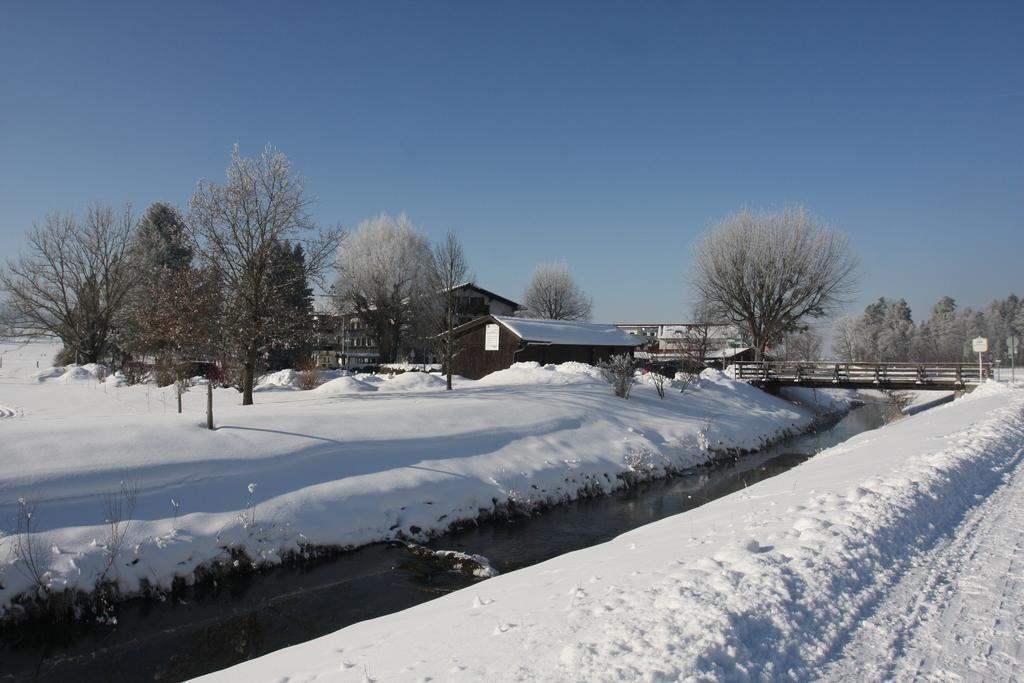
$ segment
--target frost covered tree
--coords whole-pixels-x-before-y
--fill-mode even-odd
[[[885,323],[886,312],[891,302],[881,296],[878,300],[868,305],[858,319],[856,331],[857,347],[856,360],[878,362],[884,360],[880,346],[880,340]]]
[[[891,301],[884,314],[882,330],[878,338],[879,360],[897,362],[905,362],[911,360],[912,341],[914,336],[914,325],[910,308],[905,300],[901,299],[895,301]]]
[[[914,328],[910,310],[905,300],[892,300],[882,297],[866,307],[864,312],[856,319],[854,360],[877,362],[902,362],[910,360]]]
[[[833,334],[832,349],[836,358],[842,361],[851,362],[856,360],[857,348],[857,320],[855,316],[846,316],[837,320],[833,328]]]
[[[907,301],[882,298],[868,305],[861,316],[839,320],[834,330],[833,350],[841,360],[940,363],[972,361],[971,340],[979,335],[989,338],[991,359],[1007,359],[1005,338],[1019,332],[1018,312],[1021,302],[1013,293],[1004,300],[996,299],[983,309],[959,308],[953,298],[944,295],[934,306],[928,319],[915,324]]]
[[[963,342],[965,338],[961,321],[957,313],[957,304],[952,297],[944,296],[935,304],[928,322],[934,344],[934,357],[928,360],[941,361],[957,361],[962,359],[963,353]]]
[[[418,232],[404,214],[396,220],[384,213],[375,218],[362,222],[354,233],[340,247],[335,265],[338,275],[334,286],[339,311],[356,315],[365,326],[378,348],[381,362],[394,362],[406,343],[418,337],[436,312],[437,295],[432,274],[432,253],[428,239]]]
[[[195,322],[194,318],[200,311],[209,316],[212,312],[202,305],[210,296],[210,283],[191,272],[192,253],[184,220],[175,208],[163,203],[153,203],[145,213],[133,233],[130,252],[133,286],[127,296],[123,314],[118,322],[116,340],[121,350],[133,356],[154,356],[160,364],[166,361],[173,365],[178,364],[178,359],[171,359],[186,340],[172,332],[188,330]],[[201,305],[197,308],[191,305],[193,301]]]
[[[436,335],[446,377],[446,390],[452,390],[452,368],[457,349],[453,331],[457,324],[459,299],[455,288],[464,282],[469,269],[461,242],[454,232],[449,231],[441,242],[434,246],[432,254],[432,273],[435,288],[443,299],[439,304],[442,309],[440,333]]]
[[[796,207],[774,213],[742,211],[728,217],[708,231],[696,247],[693,265],[693,284],[705,305],[718,317],[739,326],[760,359],[768,347],[779,343],[788,334],[804,327],[807,321],[829,315],[851,295],[855,284],[857,263],[843,234],[815,220],[804,208]]]
[[[538,265],[523,295],[526,315],[530,317],[557,320],[569,320],[590,321],[593,302],[578,285],[565,262],[555,262]]]
[[[98,362],[106,357],[115,331],[115,326],[134,280],[129,257],[130,236],[136,223],[129,205],[118,211],[109,206],[92,205],[81,220],[70,214],[52,214],[28,233],[28,250],[19,257],[10,261],[0,272],[0,289],[5,295],[5,314],[10,327],[25,335],[51,334],[57,337],[64,343],[59,362]]]
[[[149,207],[138,223],[132,239],[132,248],[133,266],[147,274],[162,268],[173,270],[181,270],[191,267],[193,256],[186,224],[177,208],[162,202],[156,202]]]
[[[220,323],[226,349],[237,359],[241,367],[242,405],[252,405],[255,373],[262,356],[279,341],[283,327],[278,324],[282,291],[295,286],[300,276],[297,272],[292,279],[275,278],[275,256],[282,242],[303,244],[304,262],[300,272],[303,280],[317,278],[342,236],[339,230],[317,231],[309,212],[314,199],[305,192],[304,179],[293,172],[291,164],[285,155],[269,146],[255,159],[242,157],[235,145],[224,185],[200,179],[189,203],[188,226],[194,254],[218,278],[223,304]]]
[[[781,345],[773,353],[783,360],[804,361],[814,361],[821,358],[823,342],[821,336],[815,331],[810,328],[802,331],[789,334],[785,336]]]

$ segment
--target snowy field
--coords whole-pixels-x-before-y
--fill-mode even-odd
[[[208,676],[209,681],[415,681],[924,680],[1022,680],[1024,672],[1024,388],[991,383],[964,398],[854,438],[781,475],[688,512],[640,528],[609,542],[504,575],[405,611],[371,620]]]
[[[215,390],[215,432],[205,429],[205,387],[196,387],[184,396],[184,414],[176,414],[173,391],[149,385],[125,386],[117,375],[100,380],[101,367],[49,368],[57,347],[51,343],[0,346],[0,528],[0,611],[36,580],[15,552],[14,521],[22,500],[33,509],[39,582],[54,591],[67,587],[90,590],[101,575],[132,593],[144,585],[168,587],[175,576],[188,576],[199,565],[232,553],[255,563],[274,563],[303,544],[353,546],[391,538],[416,539],[507,505],[522,508],[572,499],[584,492],[606,492],[623,485],[624,477],[642,478],[706,462],[710,449],[752,449],[810,423],[814,413],[708,370],[684,395],[672,390],[660,401],[650,383],[640,383],[629,402],[615,398],[593,368],[576,364],[542,367],[526,364],[475,381],[459,380],[451,393],[437,374],[407,373],[392,377],[333,373],[316,390],[295,391],[295,374],[287,371],[263,378],[253,407],[242,407],[234,389]],[[126,534],[120,550],[114,553],[104,495],[128,510],[130,498],[121,494],[122,484],[138,490],[130,523],[126,511],[117,532]]]

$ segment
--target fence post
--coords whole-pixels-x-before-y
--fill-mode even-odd
[[[213,381],[210,377],[207,382],[207,426],[208,430],[213,430],[214,427],[213,422]]]

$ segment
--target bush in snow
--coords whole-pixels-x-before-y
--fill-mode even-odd
[[[316,388],[319,382],[319,374],[314,360],[312,356],[307,356],[297,364],[298,374],[297,385],[300,390],[310,390]]]
[[[102,500],[104,508],[106,529],[105,540],[106,564],[97,583],[102,584],[119,556],[131,525],[137,501],[139,487],[138,482],[126,482],[122,479],[119,491],[104,494]]]
[[[652,370],[648,374],[650,382],[655,389],[660,399],[665,399],[665,387],[668,382],[668,378],[664,375],[658,372]]]
[[[35,511],[35,504],[27,501],[23,498],[18,498],[19,507],[17,512],[15,533],[13,539],[13,551],[16,569],[39,590],[45,593],[48,589],[46,575],[52,556],[51,544],[48,539],[40,537],[36,530],[34,515]]]
[[[699,380],[699,374],[687,372],[677,372],[672,382],[672,387],[678,390],[681,394],[685,393],[688,388]]]
[[[255,496],[255,491],[257,487],[257,483],[249,483],[247,489],[249,494],[246,513],[243,513],[242,518],[243,526],[247,529],[252,528],[255,524],[255,509],[256,505]]]
[[[628,400],[634,380],[634,365],[633,358],[627,354],[618,354],[600,362],[598,366],[603,378],[612,385],[616,396]]]

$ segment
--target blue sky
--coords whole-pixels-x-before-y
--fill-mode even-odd
[[[131,202],[140,210],[156,199],[184,206],[199,177],[221,179],[234,142],[249,156],[271,142],[290,157],[317,197],[316,219],[349,227],[380,212],[405,213],[433,238],[457,229],[482,285],[516,299],[537,262],[564,258],[595,301],[595,318],[606,322],[684,319],[692,296],[685,280],[692,244],[709,225],[741,207],[774,208],[798,202],[846,232],[864,264],[857,310],[878,296],[906,297],[918,318],[944,293],[975,307],[1024,287],[1024,4],[1020,3],[328,3],[11,3],[0,8],[0,255],[22,250],[24,230],[50,211],[82,210],[90,201]]]

